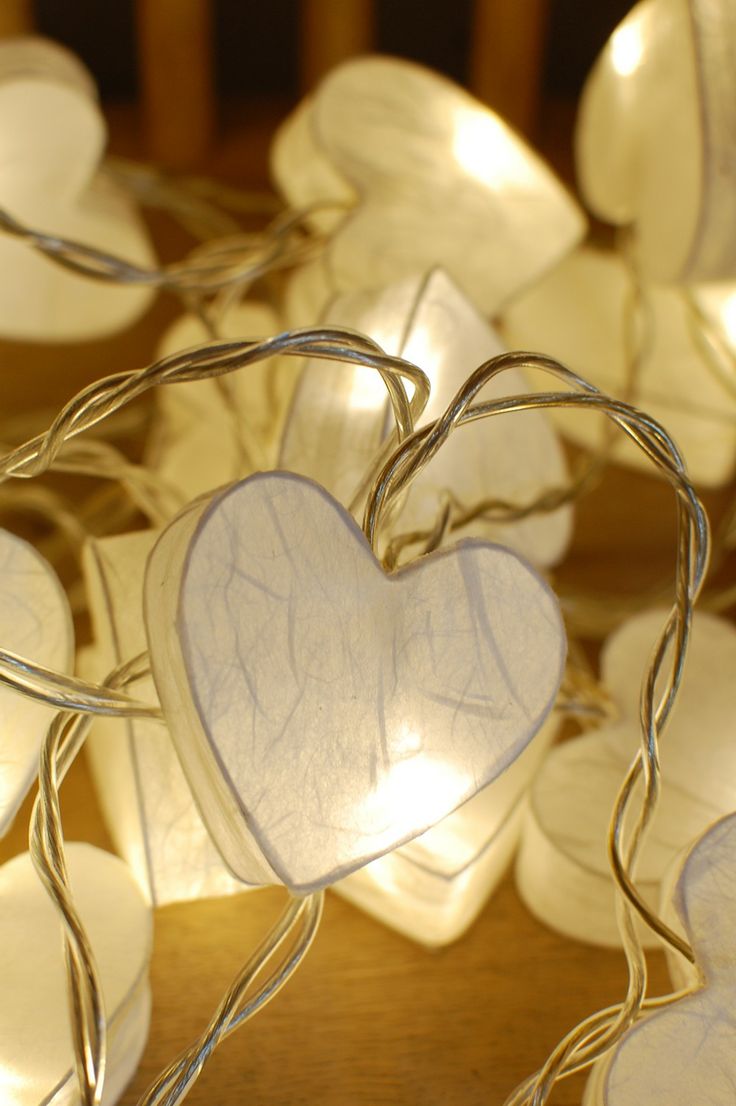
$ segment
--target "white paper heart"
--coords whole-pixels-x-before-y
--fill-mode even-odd
[[[636,5],[615,31],[595,65],[583,91],[576,134],[578,176],[583,199],[600,218],[634,228],[641,267],[650,277],[665,281],[723,280],[736,276],[736,214],[733,203],[736,172],[733,155],[733,137],[736,126],[736,10],[730,0],[647,0]]]
[[[31,545],[7,531],[0,530],[0,644],[2,648],[57,671],[72,671],[74,646],[71,614],[65,593],[53,569]],[[39,750],[47,729],[54,717],[54,709],[3,686],[0,690],[0,836],[7,832],[18,809],[36,776]]]
[[[105,121],[96,101],[93,81],[80,61],[63,48],[45,39],[9,39],[0,43],[0,203],[11,215],[35,229],[81,242],[143,266],[152,264],[153,254],[142,225],[130,201],[110,178],[97,174],[106,139]],[[152,290],[143,286],[123,287],[77,275],[40,256],[27,244],[4,235],[0,239],[0,268],[13,279],[4,279],[0,288],[0,333],[8,337],[47,341],[70,340],[108,334],[131,324],[151,302]]]
[[[218,380],[204,380],[159,390],[156,397],[158,413],[149,460],[168,484],[180,492],[186,502],[205,492],[248,475],[255,469],[274,468],[283,424],[297,378],[296,366],[292,359],[275,357],[254,364]],[[277,314],[264,303],[248,302],[230,308],[218,328],[222,339],[254,340],[271,336],[283,329]],[[180,318],[168,329],[158,347],[157,359],[208,342],[209,336],[201,321],[194,316],[188,315]]]
[[[712,826],[692,849],[684,863],[676,889],[674,906],[695,954],[700,979],[690,994],[667,1008],[650,1014],[637,1023],[592,1077],[585,1098],[585,1106],[632,1106],[660,1102],[672,1106],[693,1106],[697,1102],[713,1106],[732,1106],[736,1081],[736,1035],[732,1013],[736,995],[736,957],[734,953],[736,889],[736,816],[730,815]]]
[[[323,260],[296,272],[296,281],[329,285],[335,293],[364,288],[377,288],[440,264],[483,311],[493,312],[501,302],[532,281],[574,245],[584,233],[584,218],[576,204],[533,151],[494,113],[444,77],[402,59],[365,57],[347,62],[331,72],[314,93],[279,129],[272,150],[272,172],[277,185],[290,204],[301,207],[327,200],[344,208],[315,216],[321,227],[333,230]],[[289,322],[314,323],[315,317]],[[344,207],[353,205],[346,217]]]
[[[511,348],[542,349],[614,397],[628,398],[664,424],[682,450],[692,479],[703,485],[721,485],[731,478],[736,464],[736,402],[732,386],[723,380],[705,352],[706,344],[698,338],[695,322],[680,288],[646,285],[641,290],[645,329],[635,388],[629,391],[633,288],[623,260],[616,252],[586,248],[575,252],[530,290],[508,306],[502,324],[503,337]],[[582,412],[561,410],[552,412],[553,421],[567,438],[590,449],[601,448],[607,424],[605,418]],[[723,285],[719,297],[715,285],[696,288],[702,310],[718,319],[724,340],[733,342],[733,308],[726,290],[735,291],[733,285]],[[652,472],[651,461],[622,434],[614,441],[614,459],[634,468]],[[723,367],[731,375],[732,366]]]
[[[26,853],[0,867],[0,976],[3,982],[3,1000],[0,1004],[0,1100],[8,1106],[68,1106],[79,1101],[74,1064],[63,951],[61,922]],[[74,898],[97,962],[108,1024],[108,1063],[103,1106],[113,1106],[135,1070],[147,1039],[151,1002],[148,973],[152,934],[150,913],[123,861],[81,842],[67,847],[68,868]]]
[[[424,831],[486,785],[516,758],[539,727],[554,701],[564,659],[564,634],[555,598],[530,567],[506,549],[469,542],[386,577],[351,517],[316,484],[292,474],[259,474],[182,514],[163,534],[149,560],[145,590],[145,614],[154,678],[182,763],[212,836],[232,870],[247,883],[280,882],[301,892],[329,883]]]
[[[558,930],[579,939],[607,945],[619,945],[620,939],[615,918],[613,885],[606,851],[607,829],[616,795],[639,744],[638,701],[642,676],[666,613],[654,610],[629,620],[607,641],[602,658],[602,675],[621,716],[616,724],[553,748],[534,782],[517,865],[517,885],[526,903],[537,916]],[[662,795],[637,868],[637,885],[652,908],[658,907],[662,876],[675,857],[713,820],[736,807],[736,752],[733,745],[732,720],[736,703],[733,674],[736,669],[736,629],[726,621],[704,613],[695,614],[686,666],[677,704],[661,743]],[[650,931],[641,929],[647,945],[658,944]]]
[[[413,361],[427,373],[432,389],[418,426],[440,417],[473,368],[504,351],[498,337],[454,283],[441,269],[388,286],[379,292],[348,293],[336,299],[326,313],[325,323],[346,326],[371,336],[387,352]],[[442,493],[448,488],[462,504],[471,505],[493,496],[512,503],[530,502],[547,487],[564,485],[568,477],[565,457],[547,418],[540,412],[525,412],[469,426],[453,435],[413,483],[392,526],[392,531],[431,531],[441,510]],[[279,466],[314,478],[346,505],[350,504],[384,437],[393,427],[385,386],[376,371],[310,359],[302,371],[283,436]],[[573,511],[568,507],[507,525],[477,519],[462,534],[501,542],[543,567],[557,562],[564,554],[570,539]],[[482,392],[484,401],[527,391],[523,375],[516,370],[503,373]]]
[[[159,723],[144,719],[122,720],[108,717],[96,719],[86,744],[86,748],[100,804],[117,851],[125,858],[147,899],[157,906],[177,901],[231,894],[245,889],[227,871],[203,823],[183,773],[168,730]],[[95,641],[85,654],[85,674],[96,680],[102,679],[117,665],[145,650],[147,645],[142,613],[143,582],[146,560],[160,532],[146,531],[90,540],[84,551],[84,575]],[[150,676],[135,685],[135,695],[147,702],[156,701],[156,691]]]

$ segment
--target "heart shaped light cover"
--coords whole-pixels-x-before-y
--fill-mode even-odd
[[[0,204],[9,214],[34,229],[74,240],[142,265],[152,264],[153,256],[145,232],[130,202],[112,181],[97,173],[106,140],[105,122],[96,101],[93,81],[81,62],[63,48],[43,39],[24,38],[0,41]],[[148,305],[153,292],[142,286],[124,287],[77,275],[39,255],[25,242],[2,235],[0,241],[0,334],[6,337],[47,341],[70,340],[103,335],[130,325]]]
[[[616,795],[639,744],[638,700],[641,676],[666,617],[663,611],[651,611],[629,620],[607,641],[602,658],[602,676],[620,713],[618,723],[553,748],[532,786],[529,810],[518,859],[517,882],[524,901],[539,918],[569,936],[606,945],[618,945],[620,940],[615,920],[614,889],[606,852],[607,830]],[[705,613],[695,613],[684,675],[676,707],[661,742],[662,796],[637,867],[637,884],[651,907],[657,910],[662,875],[679,851],[691,842],[710,822],[736,807],[736,756],[731,729],[736,700],[732,675],[736,668],[736,630],[729,622]],[[657,945],[657,938],[643,929],[647,944]]]
[[[78,1101],[63,951],[61,922],[26,853],[0,867],[0,973],[3,983],[3,1000],[0,1004],[0,1099],[5,1106],[67,1106]],[[150,913],[126,866],[116,857],[83,843],[68,845],[67,858],[73,896],[97,963],[108,1025],[108,1059],[103,1104],[110,1106],[118,1099],[135,1070],[147,1038],[151,1003],[148,974],[152,934]]]
[[[0,529],[0,641],[4,649],[56,670],[69,672],[73,665],[73,632],[71,615],[65,593],[52,568],[32,546],[9,532]],[[0,837],[8,830],[15,814],[36,775],[39,749],[47,729],[54,717],[54,709],[2,685],[0,689]]]
[[[583,91],[576,135],[578,179],[584,200],[595,214],[611,223],[634,226],[639,261],[646,276],[663,281],[718,281],[736,276],[736,210],[732,201],[736,180],[732,141],[736,127],[736,9],[730,0],[645,0],[635,6],[615,31],[594,66]]]
[[[124,720],[102,717],[96,719],[86,746],[99,801],[116,850],[125,858],[147,899],[157,906],[171,902],[230,894],[244,889],[227,871],[200,817],[166,726],[148,719]],[[142,598],[145,563],[159,532],[151,530],[90,540],[84,550],[83,567],[95,641],[85,654],[85,674],[99,681],[119,664],[145,650],[147,645],[142,616]],[[134,686],[136,695],[148,703],[156,700],[153,682],[149,677]]]
[[[736,1055],[733,1044],[733,1007],[736,1000],[736,957],[734,953],[734,913],[736,906],[736,816],[729,815],[708,829],[692,848],[681,869],[674,900],[676,912],[693,949],[700,977],[691,993],[666,1008],[643,1017],[625,1036],[610,1058],[592,1075],[584,1106],[637,1106],[641,1103],[665,1103],[669,1106],[691,1106],[695,1103],[706,1103],[710,1106],[731,1106],[736,1080]]]
[[[497,115],[444,77],[406,61],[382,57],[363,57],[338,66],[280,128],[272,150],[272,174],[283,196],[295,207],[332,202],[333,210],[315,213],[314,222],[333,233],[323,259],[298,271],[295,278],[304,290],[295,298],[308,304],[291,323],[314,323],[326,295],[362,288],[377,288],[440,264],[486,314],[542,273],[577,242],[584,232],[584,219],[576,204],[539,158]]]
[[[515,760],[542,723],[554,700],[564,661],[564,634],[555,598],[531,568],[506,549],[470,542],[386,577],[352,518],[319,486],[293,474],[269,473],[256,475],[179,516],[162,535],[149,560],[145,589],[145,614],[154,679],[179,755],[209,830],[232,871],[248,883],[281,882],[300,892],[324,886],[426,830],[486,785]]]
[[[635,384],[630,392],[631,355],[629,349],[635,319],[632,283],[623,260],[616,252],[583,247],[563,260],[560,265],[507,307],[501,329],[509,348],[542,349],[609,394],[632,401],[664,424],[684,454],[690,476],[697,483],[714,487],[729,481],[736,465],[736,403],[733,386],[723,379],[706,351],[708,345],[698,337],[697,327],[681,288],[647,285],[641,288],[643,331]],[[736,339],[734,285],[709,285],[694,290],[700,306],[733,349]],[[607,420],[586,412],[554,410],[551,418],[567,438],[592,450],[602,447]],[[651,461],[622,434],[614,443],[615,460],[637,469],[651,471]]]
[[[441,269],[422,276],[414,276],[378,292],[352,292],[337,298],[326,312],[326,322],[352,328],[373,337],[387,353],[403,357],[419,365],[430,378],[431,394],[418,426],[440,417],[473,368],[504,351],[498,337],[456,285]],[[549,486],[564,485],[568,476],[564,454],[546,417],[541,412],[524,412],[469,426],[454,434],[413,484],[391,529],[398,531],[431,530],[441,510],[441,495],[448,487],[462,504],[470,506],[492,496],[511,503],[529,503]],[[284,433],[280,466],[313,477],[345,505],[349,504],[386,434],[392,429],[386,387],[374,370],[314,359],[302,371]],[[572,511],[567,507],[508,525],[477,519],[463,534],[501,541],[542,567],[556,562],[563,556],[571,535]],[[483,389],[483,401],[528,391],[521,372],[510,369]]]

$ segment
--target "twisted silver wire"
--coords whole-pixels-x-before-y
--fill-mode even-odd
[[[0,458],[0,479],[34,476],[52,466],[65,444],[153,386],[220,376],[277,353],[325,358],[370,366],[383,375],[396,416],[398,445],[372,481],[364,516],[364,530],[373,546],[397,496],[433,457],[454,430],[479,419],[525,410],[557,407],[602,412],[644,452],[675,491],[679,524],[674,605],[644,679],[641,704],[642,746],[621,791],[608,839],[615,879],[622,894],[621,933],[630,974],[627,994],[622,1004],[584,1019],[555,1049],[545,1066],[507,1101],[515,1106],[543,1106],[557,1080],[598,1058],[616,1042],[646,1005],[646,963],[633,921],[637,915],[686,956],[693,953],[641,900],[635,882],[636,859],[657,802],[660,778],[658,743],[676,698],[685,657],[693,604],[701,588],[708,562],[709,538],[707,519],[676,447],[660,424],[625,402],[611,399],[552,359],[525,353],[504,354],[477,368],[440,418],[417,432],[412,428],[427,399],[428,382],[421,370],[398,358],[387,357],[373,341],[336,327],[286,333],[259,343],[215,343],[165,359],[139,372],[122,373],[91,385],[65,407],[47,432]],[[41,789],[34,819],[35,854],[48,888],[65,920],[77,1068],[86,1106],[97,1106],[104,1074],[104,1019],[101,1015],[99,987],[66,884],[58,793],[65,763],[82,742],[90,716],[53,725],[41,764]],[[268,986],[247,1003],[244,993],[256,977],[244,971],[198,1042],[161,1075],[144,1106],[171,1106],[189,1089],[219,1041],[271,993]],[[106,712],[120,714],[153,709],[112,690],[76,683],[61,689],[55,675],[5,653],[7,682],[25,676],[44,700],[74,711],[88,710],[95,689]],[[497,374],[517,366],[543,369],[573,389],[473,403],[483,386]],[[644,798],[627,841],[625,834],[635,779],[644,774]],[[308,914],[317,929],[317,903],[287,915],[293,921]],[[274,987],[293,960],[289,959],[270,978]],[[444,517],[431,541],[439,541],[448,524]],[[662,673],[664,688],[657,699],[655,688]],[[403,380],[415,386],[409,402]]]
[[[247,235],[239,234],[205,243],[183,260],[157,268],[146,268],[96,248],[28,226],[5,209],[0,208],[0,232],[24,242],[52,262],[77,274],[110,283],[156,288],[182,295],[211,296],[225,288],[250,285],[265,274],[302,263],[320,248],[322,242],[312,234],[306,237],[305,232],[314,208],[280,214],[262,233]]]

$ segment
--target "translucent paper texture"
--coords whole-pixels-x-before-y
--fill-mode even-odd
[[[36,230],[83,243],[141,265],[150,265],[153,257],[148,238],[130,201],[108,176],[98,172],[106,140],[106,128],[90,75],[79,61],[60,46],[43,39],[8,39],[0,43],[0,206],[16,219]],[[150,303],[152,291],[142,286],[126,287],[79,276],[41,256],[27,242],[0,235],[0,269],[4,275],[0,288],[0,334],[6,337],[42,341],[76,340],[107,334],[131,325]]]
[[[736,209],[732,201],[736,180],[733,143],[736,126],[736,10],[730,0],[646,0],[636,5],[612,35],[589,76],[582,95],[576,135],[578,179],[584,201],[599,218],[634,228],[638,260],[646,276],[665,281],[700,281],[728,279],[736,275]]]
[[[162,478],[187,502],[202,493],[247,475],[256,470],[274,467],[285,416],[297,377],[297,366],[293,358],[271,358],[224,377],[160,389],[157,394],[158,415],[150,460]],[[275,312],[264,304],[249,302],[229,309],[218,323],[219,338],[246,340],[263,339],[279,332],[282,326]],[[194,316],[182,316],[166,332],[157,351],[157,357],[161,358],[207,342],[211,338],[202,322]]]
[[[501,330],[510,348],[538,348],[557,358],[610,395],[630,400],[663,423],[683,452],[691,477],[697,484],[717,486],[731,479],[736,463],[736,377],[731,363],[698,333],[700,324],[686,301],[684,288],[649,285],[642,288],[640,305],[623,259],[614,252],[583,248],[570,256],[536,286],[507,307]],[[697,303],[732,354],[736,334],[733,284],[695,289]],[[608,420],[584,411],[555,411],[551,418],[567,438],[590,449],[598,449],[606,439]],[[613,449],[614,459],[637,469],[651,471],[651,461],[622,435],[617,435]],[[635,366],[633,355],[638,348],[641,354]]]
[[[517,868],[517,882],[524,901],[539,918],[569,936],[604,945],[619,944],[614,907],[615,894],[606,852],[607,830],[616,795],[639,744],[639,692],[641,676],[665,619],[665,611],[650,611],[626,622],[606,643],[602,658],[602,677],[620,714],[618,723],[560,745],[551,751],[532,787]],[[736,670],[736,630],[729,622],[704,613],[696,613],[679,698],[661,742],[662,789],[660,803],[637,866],[637,885],[650,907],[658,909],[662,876],[680,850],[689,845],[712,821],[736,807],[736,751],[733,744],[732,721],[736,703],[733,674]],[[650,931],[641,930],[646,944],[659,944]]]
[[[166,726],[150,720],[96,719],[86,747],[97,792],[110,835],[147,898],[158,906],[174,901],[232,893],[244,888],[227,873],[198,813]],[[153,530],[90,541],[84,553],[85,578],[94,631],[94,645],[86,651],[85,666],[97,680],[147,647],[142,614],[143,579],[147,557],[158,535]],[[135,684],[135,696],[147,702],[156,702],[156,692],[151,677]]]
[[[205,504],[194,504],[165,531],[149,559],[145,588],[145,614],[154,676],[173,739],[206,822],[230,868],[247,883],[280,882],[302,891],[325,885],[423,832],[489,783],[518,757],[543,721],[555,697],[565,659],[564,634],[555,598],[531,568],[509,551],[475,542],[430,557],[390,577],[386,577],[353,520],[322,488],[294,474],[257,474]]]
[[[292,207],[321,205],[312,218],[316,226],[333,233],[322,259],[297,271],[289,323],[302,326],[317,319],[303,314],[299,303],[314,311],[331,294],[364,288],[378,288],[435,265],[442,265],[473,301],[489,313],[570,250],[584,233],[584,219],[578,207],[542,161],[497,115],[445,78],[402,59],[364,56],[335,68],[278,131],[272,151],[272,173],[277,186]]]
[[[551,714],[522,754],[501,776],[441,822],[403,847],[386,854],[334,885],[334,890],[386,924],[426,946],[442,946],[459,938],[471,925],[504,874],[518,843],[530,781],[558,728],[558,716]]]
[[[4,530],[0,530],[0,647],[49,668],[66,672],[72,671],[74,650],[72,620],[66,596],[54,571],[33,546]],[[53,709],[3,685],[0,689],[0,837],[8,830],[16,812],[36,776],[40,746],[55,713]]]
[[[0,1004],[0,1098],[5,1106],[72,1106],[80,1100],[74,1065],[62,940],[62,924],[26,853],[0,867],[0,973],[3,983],[3,1000]],[[119,1098],[136,1068],[147,1039],[151,1000],[147,974],[152,940],[151,915],[126,866],[118,858],[83,843],[68,845],[67,858],[73,895],[97,962],[108,1023],[108,1061],[103,1105],[110,1106]]]
[[[729,1106],[733,1102],[736,1066],[732,1009],[736,998],[736,957],[734,953],[734,914],[736,906],[736,816],[730,815],[709,829],[693,848],[683,866],[675,894],[675,907],[694,952],[701,979],[691,994],[667,1008],[647,1015],[626,1035],[609,1060],[591,1082],[584,1106],[637,1106],[641,1103],[665,1103],[669,1106]]]
[[[422,276],[413,276],[377,292],[353,292],[337,298],[326,312],[326,322],[350,327],[374,338],[385,351],[416,363],[430,377],[431,395],[418,426],[440,417],[473,368],[504,351],[499,339],[456,284],[440,269]],[[469,507],[490,497],[514,504],[532,502],[544,489],[566,484],[568,473],[563,451],[547,418],[541,412],[525,412],[476,423],[456,432],[413,482],[390,526],[392,532],[432,530],[443,507],[443,497],[448,489],[459,503]],[[281,467],[313,477],[347,506],[365,479],[380,445],[393,426],[385,385],[375,370],[311,359],[302,371],[285,429],[280,458]],[[511,524],[477,518],[461,533],[496,540],[522,553],[539,566],[554,564],[564,555],[571,534],[572,510],[567,506],[549,514],[541,513]],[[484,389],[479,399],[488,400],[529,390],[521,372],[506,371]]]

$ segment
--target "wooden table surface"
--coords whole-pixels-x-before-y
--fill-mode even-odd
[[[193,1106],[349,1106],[497,1106],[520,1080],[541,1064],[561,1035],[586,1014],[621,997],[625,981],[622,955],[562,939],[537,922],[521,904],[510,877],[506,879],[470,931],[459,942],[441,951],[426,951],[372,920],[331,892],[327,895],[323,923],[305,963],[273,1002],[220,1047],[186,1101]],[[200,1033],[234,974],[275,919],[285,900],[284,892],[272,889],[157,909],[151,976],[154,1000],[150,1038],[138,1074],[120,1102],[132,1106],[158,1072]],[[83,759],[64,783],[64,817],[68,840],[86,840],[110,848]],[[2,860],[25,847],[28,803],[2,846]],[[576,1078],[561,1084],[554,1101],[564,1106],[580,1103],[582,1079]],[[653,957],[653,988],[667,986],[661,957]]]

